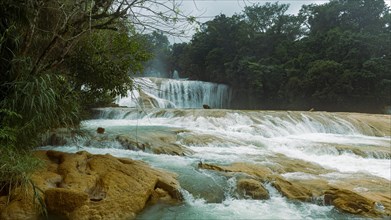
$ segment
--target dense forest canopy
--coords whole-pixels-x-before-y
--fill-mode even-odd
[[[297,15],[286,14],[289,5],[276,3],[257,4],[245,8],[243,12],[230,17],[222,14],[203,24],[199,32],[195,34],[189,43],[173,44],[166,55],[158,54],[170,63],[159,71],[168,71],[179,70],[181,77],[228,84],[235,89],[233,108],[278,109],[294,109],[307,110],[313,108],[317,110],[381,112],[383,107],[391,104],[391,19],[390,10],[383,0],[332,0],[324,5],[304,5]]]
[[[168,0],[163,2],[158,0],[0,0],[0,173],[0,195],[15,186],[30,184],[28,174],[37,167],[38,161],[29,155],[31,149],[39,145],[43,133],[60,127],[77,128],[89,108],[112,102],[116,95],[125,94],[132,86],[131,75],[142,71],[144,63],[152,57],[146,45],[148,39],[137,30],[160,30],[166,33],[181,34],[174,32],[173,24],[180,21],[194,22],[194,18],[182,14],[176,1]]]
[[[170,0],[164,2],[157,0],[79,0],[75,1],[67,0],[1,0],[0,5],[0,99],[0,139],[8,143],[15,141],[17,145],[28,147],[34,145],[37,135],[50,129],[65,126],[69,127],[77,126],[86,109],[112,101],[115,96],[127,93],[133,84],[129,76],[143,71],[144,64],[152,57],[148,42],[148,36],[140,34],[138,30],[158,30],[173,34],[180,34],[180,31],[174,32],[174,24],[181,21],[193,22],[194,18],[183,14],[178,8],[178,3]]]

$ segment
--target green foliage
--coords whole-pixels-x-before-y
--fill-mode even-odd
[[[106,101],[111,101],[114,96],[125,93],[133,85],[129,77],[131,73],[142,71],[142,64],[150,57],[142,45],[143,42],[135,32],[133,27],[124,18],[129,8],[116,5],[115,1],[106,1],[102,2],[86,0],[75,1],[33,0],[18,1],[8,0],[1,0],[0,5],[0,163],[0,195],[7,195],[13,189],[30,190],[34,193],[35,201],[44,205],[39,191],[30,180],[31,173],[39,168],[41,162],[30,153],[33,148],[39,146],[41,134],[60,127],[78,127],[84,109]]]
[[[242,14],[231,16],[220,15],[202,25],[200,32],[196,33],[190,43],[172,46],[172,68],[179,70],[180,74],[195,79],[229,84],[235,89],[232,108],[284,108],[344,111],[361,111],[380,112],[385,105],[391,105],[390,89],[391,71],[391,41],[390,34],[391,20],[390,10],[383,0],[331,0],[328,4],[303,6],[298,15],[286,15],[289,5],[274,3],[257,4],[246,7]]]
[[[142,36],[147,52],[151,55],[151,59],[144,63],[145,72],[148,74],[150,72],[158,72],[162,74],[168,75],[172,73],[172,71],[168,65],[170,52],[169,49],[169,42],[167,37],[162,33],[156,32],[158,31],[154,31],[150,34],[146,34]]]
[[[9,122],[15,120],[15,119],[20,120],[21,116],[14,112],[7,109],[0,109],[0,120],[1,118],[0,128],[0,195],[5,195],[10,196],[11,191],[17,188],[25,190],[23,193],[28,194],[27,189],[31,187],[32,183],[30,177],[31,173],[42,166],[42,161],[31,155],[31,152],[16,147],[18,131],[16,129],[9,126]],[[40,194],[36,194],[34,197],[36,202],[41,198]],[[34,188],[32,192],[37,193],[38,189]]]
[[[37,158],[27,151],[21,151],[10,147],[2,148],[0,156],[0,191],[4,195],[8,195],[14,188],[19,187],[22,189],[26,189],[31,187],[31,174],[38,169],[43,166],[42,161]]]
[[[14,146],[26,149],[37,145],[39,140],[38,134],[48,131],[50,129],[65,126],[77,126],[79,121],[79,103],[74,99],[77,99],[76,93],[69,87],[63,76],[46,73],[39,76],[32,76],[28,75],[20,78],[12,83],[12,89],[9,93],[7,98],[1,101],[0,103],[3,108],[10,109],[22,117],[19,118],[8,119],[4,124],[15,130],[17,139]]]
[[[143,70],[143,63],[149,59],[150,55],[142,45],[142,41],[141,36],[130,36],[125,32],[115,32],[107,30],[100,30],[84,36],[78,43],[75,49],[69,55],[66,61],[66,65],[70,73],[68,78],[74,90],[78,92],[83,101],[82,105],[86,108],[93,107],[97,105],[107,104],[112,102],[114,97],[121,95],[125,95],[132,85],[130,75],[138,73]]]
[[[107,102],[111,102],[116,95],[125,94],[132,84],[129,75],[142,70],[142,63],[148,59],[149,55],[143,47],[141,38],[135,34],[133,27],[121,15],[127,11],[112,14],[106,6],[98,5],[88,1],[81,1],[79,6],[71,1],[39,1],[35,0],[21,1],[7,1],[0,1],[0,50],[2,59],[0,59],[0,108],[11,110],[22,117],[8,121],[4,125],[16,132],[15,147],[27,149],[38,144],[40,134],[59,127],[76,127],[85,109]]]

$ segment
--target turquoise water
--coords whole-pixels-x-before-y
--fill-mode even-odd
[[[333,172],[320,175],[331,182],[340,176],[366,175],[391,180],[391,160],[387,156],[387,152],[379,158],[372,157],[370,153],[365,157],[357,155],[349,150],[341,151],[336,150],[339,145],[347,146],[351,149],[364,149],[371,151],[390,147],[390,137],[378,137],[361,132],[355,125],[343,119],[330,117],[326,115],[308,116],[293,115],[289,117],[272,115],[263,112],[249,113],[240,111],[222,114],[218,112],[206,113],[180,110],[152,112],[136,113],[141,117],[133,117],[137,114],[125,109],[121,112],[102,114],[111,117],[85,121],[82,128],[92,133],[93,138],[81,138],[64,146],[57,147],[54,149],[69,152],[84,150],[96,154],[110,153],[114,156],[146,161],[153,167],[165,169],[176,173],[185,199],[183,203],[177,205],[160,203],[147,207],[136,219],[301,219],[349,219],[358,217],[339,212],[334,207],[322,205],[322,198],[314,198],[314,202],[306,202],[291,201],[282,196],[271,184],[265,184],[271,198],[267,200],[257,200],[249,199],[237,194],[236,181],[245,174],[230,174],[197,168],[200,162],[222,165],[238,162],[279,165],[272,158],[285,158],[310,162]],[[170,141],[193,151],[191,155],[179,156],[127,150],[114,140],[117,135],[125,135],[145,141],[151,140]],[[321,177],[303,173],[284,173],[284,177],[306,178]],[[104,127],[107,132],[103,135],[95,134],[96,127]],[[53,149],[53,147],[44,147],[44,149]]]

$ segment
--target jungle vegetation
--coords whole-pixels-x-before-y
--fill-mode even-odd
[[[190,22],[193,18],[182,15],[175,1],[162,2],[158,0],[1,0],[0,4],[0,196],[8,194],[13,186],[30,186],[29,174],[38,168],[40,162],[31,156],[31,150],[40,145],[42,134],[61,127],[77,128],[89,108],[111,102],[115,96],[125,94],[132,85],[131,75],[143,71],[143,64],[152,57],[146,46],[146,39],[140,30],[161,30],[167,33],[172,33],[173,24],[182,20]]]
[[[391,105],[391,18],[390,9],[383,0],[332,0],[328,3],[320,5],[304,5],[297,15],[287,14],[289,4],[269,3],[246,7],[243,12],[230,17],[222,14],[203,24],[190,42],[171,45],[167,71],[179,70],[181,76],[192,79],[229,84],[234,90],[233,104],[232,108],[308,110],[312,108],[317,110],[367,112],[381,112],[383,107]]]

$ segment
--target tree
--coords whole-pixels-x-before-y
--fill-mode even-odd
[[[36,134],[54,127],[67,125],[74,126],[78,124],[80,114],[79,107],[81,103],[74,101],[83,99],[82,95],[96,95],[96,98],[105,94],[114,95],[123,93],[131,86],[131,82],[128,78],[128,70],[136,72],[141,70],[141,65],[148,57],[141,46],[139,38],[135,37],[136,30],[157,28],[160,23],[163,30],[170,33],[169,25],[182,20],[193,20],[177,10],[178,3],[171,1],[171,6],[157,0],[83,0],[78,1],[36,0],[17,1],[5,0],[0,2],[1,13],[0,22],[1,75],[0,80],[0,109],[8,109],[22,116],[23,120],[13,126],[20,126],[20,132],[31,132]],[[89,92],[81,91],[82,85]],[[31,140],[29,136],[21,135],[17,137],[24,137]],[[164,7],[165,13],[160,12]],[[97,77],[90,77],[95,73]]]
[[[173,27],[169,25],[182,21],[195,21],[192,17],[185,16],[178,8],[179,3],[169,0],[165,2],[157,0],[49,0],[1,0],[0,5],[0,146],[0,191],[9,195],[12,187],[33,187],[28,175],[36,169],[39,162],[30,155],[30,150],[39,144],[41,134],[58,127],[77,128],[82,117],[83,109],[92,106],[106,98],[110,99],[119,94],[124,94],[132,85],[128,74],[142,71],[142,64],[150,57],[136,31],[161,29],[167,33],[173,33]]]
[[[274,3],[257,4],[246,7],[243,13],[231,17],[220,15],[202,25],[200,31],[194,35],[191,42],[176,48],[174,60],[179,60],[174,65],[181,70],[188,72],[191,78],[229,84],[235,90],[233,99],[241,101],[235,108],[285,108],[306,109],[310,108],[345,111],[366,111],[379,112],[384,105],[390,105],[391,57],[390,27],[391,27],[390,11],[383,0],[331,0],[328,4],[303,6],[298,15],[286,15],[289,5]]]
[[[153,73],[157,72],[163,75],[168,76],[174,71],[170,69],[169,64],[170,49],[169,46],[170,46],[168,38],[161,32],[154,31],[150,34],[146,34],[142,36],[145,38],[145,43],[148,47],[147,49],[150,54],[152,54],[152,59],[145,63],[144,66],[146,70],[146,74]]]
[[[132,88],[132,82],[130,75],[135,75],[143,70],[143,63],[147,61],[151,56],[147,51],[144,45],[144,39],[138,35],[130,36],[125,32],[113,32],[109,30],[100,30],[86,35],[81,38],[74,50],[72,50],[65,61],[66,67],[69,72],[69,81],[73,90],[83,97],[81,105],[86,109],[99,105],[103,105],[108,102],[111,103],[116,96],[122,95],[126,95],[128,90]]]

